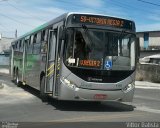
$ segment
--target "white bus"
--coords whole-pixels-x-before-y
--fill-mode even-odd
[[[96,14],[78,13],[66,13],[45,24],[22,36],[12,42],[11,69],[11,74],[17,85],[28,85],[39,90],[43,100],[46,96],[50,96],[58,100],[87,101],[115,101],[130,102],[133,98],[135,87],[135,73],[137,57],[137,52],[138,43],[136,43],[135,27],[135,23],[132,21],[120,18]]]

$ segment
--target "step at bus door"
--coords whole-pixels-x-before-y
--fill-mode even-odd
[[[57,34],[58,28],[56,28],[52,30],[49,30],[49,35],[48,39],[49,37],[48,44],[48,51],[46,71],[46,93],[52,93],[52,97],[53,96],[57,95],[55,93],[56,75],[57,76],[56,70],[57,66],[57,60],[56,62],[57,58],[56,60],[57,56]]]

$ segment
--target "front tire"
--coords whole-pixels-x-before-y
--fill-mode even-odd
[[[47,100],[47,98],[45,92],[45,77],[43,76],[40,81],[40,97],[42,101],[42,102],[46,102]]]
[[[12,79],[14,83],[16,79],[16,74],[15,67],[13,69]]]

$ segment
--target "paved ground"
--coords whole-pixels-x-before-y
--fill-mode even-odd
[[[58,102],[49,98],[49,102],[43,103],[38,96],[39,96],[39,92],[29,88],[24,88],[18,87],[11,82],[9,76],[0,75],[0,81],[1,85],[0,92],[0,121],[26,122],[123,122],[156,121],[160,122],[160,91],[159,84],[155,84],[146,82],[136,82],[136,89],[134,98],[133,103],[127,104],[129,103],[106,102],[100,104],[84,102]]]
[[[7,68],[2,68],[0,65],[0,73],[3,74],[9,74],[9,69]]]

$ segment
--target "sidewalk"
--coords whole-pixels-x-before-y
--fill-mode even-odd
[[[144,81],[135,81],[135,84],[136,88],[140,88],[153,89],[160,89],[160,83],[155,83]]]
[[[7,74],[9,74],[9,69],[5,68],[0,68],[0,73]]]

